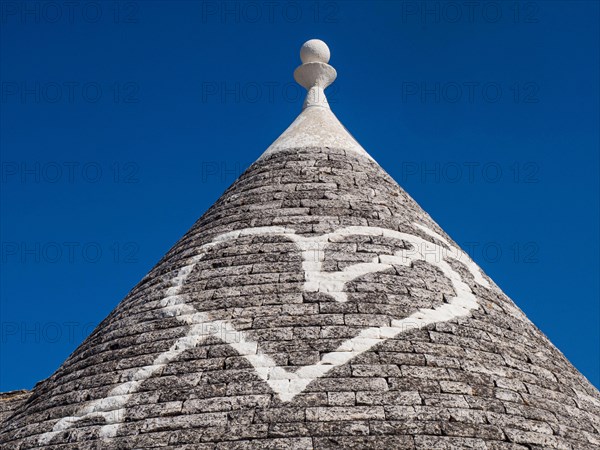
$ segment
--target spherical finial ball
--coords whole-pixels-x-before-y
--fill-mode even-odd
[[[311,39],[303,44],[300,51],[300,56],[302,63],[319,62],[328,63],[330,58],[330,51],[326,43],[318,39]]]

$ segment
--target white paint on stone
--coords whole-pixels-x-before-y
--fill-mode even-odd
[[[425,233],[443,243],[447,246],[450,252],[449,257],[465,264],[477,283],[487,288],[490,288],[490,284],[487,279],[484,278],[480,268],[477,265],[466,253],[450,244],[445,238],[421,224],[415,223],[416,226]]]
[[[305,109],[294,121],[267,149],[261,156],[259,160],[280,151],[290,150],[302,148],[327,148],[344,149],[348,152],[373,159],[345,128],[329,108],[317,107],[310,107]]]
[[[127,403],[145,380],[156,374],[185,351],[193,348],[212,336],[228,344],[251,363],[259,377],[269,385],[282,401],[288,402],[305,390],[310,383],[377,345],[404,332],[430,324],[468,316],[471,310],[478,308],[478,301],[468,286],[446,261],[448,257],[462,261],[479,285],[489,287],[478,266],[464,253],[453,247],[443,237],[423,226],[416,224],[421,230],[445,244],[445,248],[414,235],[377,227],[348,227],[318,237],[303,237],[283,227],[265,227],[244,229],[218,235],[209,243],[202,246],[188,264],[177,270],[161,303],[161,310],[165,317],[177,317],[190,326],[186,335],[176,340],[169,350],[157,356],[152,363],[130,374],[104,398],[92,401],[75,413],[56,422],[52,430],[41,435],[38,443],[46,445],[59,433],[76,425],[80,420],[98,417],[104,418],[105,422],[100,431],[100,436],[106,438],[116,436],[120,424],[124,421]],[[285,236],[294,242],[302,253],[302,265],[306,278],[303,289],[308,292],[324,292],[340,302],[348,301],[344,288],[347,283],[365,274],[383,271],[398,265],[410,266],[415,261],[424,260],[442,270],[454,286],[455,294],[449,302],[434,308],[420,309],[404,319],[391,321],[391,326],[365,328],[356,336],[344,342],[334,351],[323,355],[317,364],[305,366],[294,372],[289,372],[260,350],[259,344],[248,337],[247,333],[235,330],[232,321],[212,319],[209,313],[197,311],[189,302],[189,296],[182,293],[182,289],[198,261],[202,259],[208,249],[219,243],[247,236],[267,234]],[[393,255],[379,255],[378,262],[356,264],[336,272],[323,272],[322,268],[327,244],[347,235],[382,236],[411,243],[412,248],[398,251]]]
[[[300,57],[303,64],[314,62],[328,63],[330,58],[330,52],[329,48],[326,43],[321,40],[317,39],[311,39],[303,44],[300,51]]]
[[[372,160],[372,158],[340,122],[331,110],[324,90],[337,78],[337,73],[333,67],[328,64],[330,54],[329,49],[323,41],[315,39],[306,42],[301,49],[301,58],[303,63],[294,71],[294,79],[307,90],[302,112],[294,121],[268,148],[262,155],[259,160],[280,151],[304,148],[327,148],[344,149],[349,152],[364,156]]]

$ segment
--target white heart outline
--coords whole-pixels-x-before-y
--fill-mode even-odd
[[[103,417],[105,422],[100,431],[100,437],[114,437],[125,416],[125,405],[143,382],[186,350],[194,348],[210,336],[215,336],[231,346],[251,363],[259,377],[273,389],[282,401],[289,402],[313,381],[375,346],[406,331],[432,324],[466,316],[480,305],[471,290],[461,277],[444,259],[451,258],[462,262],[473,276],[476,283],[489,289],[490,285],[479,268],[465,253],[451,245],[446,239],[422,225],[414,223],[421,231],[445,244],[446,248],[414,235],[378,227],[351,226],[315,237],[304,237],[285,227],[262,227],[248,228],[218,235],[210,242],[200,247],[200,253],[193,257],[191,263],[179,269],[161,302],[162,312],[165,316],[176,317],[190,325],[188,333],[155,359],[151,365],[142,367],[129,376],[128,380],[113,388],[106,397],[92,401],[78,410],[74,416],[65,417],[56,422],[52,430],[41,435],[38,442],[47,445],[56,434],[70,428],[83,418]],[[365,328],[356,336],[343,342],[335,351],[324,354],[318,363],[302,367],[295,372],[288,372],[285,368],[278,366],[272,358],[261,352],[257,343],[248,338],[246,333],[236,330],[229,320],[211,320],[210,314],[198,311],[188,303],[188,296],[180,292],[196,264],[204,257],[208,249],[222,242],[243,237],[264,234],[284,236],[293,241],[302,252],[305,280],[303,291],[308,292],[322,292],[330,295],[338,302],[347,302],[347,295],[343,290],[345,284],[365,274],[382,271],[397,265],[410,266],[414,261],[423,260],[439,268],[451,282],[456,294],[449,302],[435,308],[420,309],[404,319],[391,321],[391,326]],[[326,244],[342,237],[351,235],[382,236],[409,242],[413,248],[409,250],[400,250],[393,255],[379,255],[370,263],[359,263],[336,272],[321,272]]]

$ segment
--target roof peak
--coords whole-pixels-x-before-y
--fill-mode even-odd
[[[302,63],[294,72],[294,79],[308,91],[303,105],[302,112],[295,120],[263,154],[261,158],[279,151],[313,147],[342,149],[373,159],[353,137],[332,112],[325,94],[324,90],[334,82],[337,76],[336,70],[328,64],[330,57],[330,50],[326,43],[318,39],[312,39],[305,42],[300,49],[300,56]]]
[[[330,50],[326,43],[318,39],[311,39],[303,44],[300,51],[300,57],[303,64],[298,67],[294,73],[294,79],[308,91],[305,101],[303,105],[303,109],[313,106],[329,108],[329,104],[323,91],[336,80],[337,74],[336,70],[328,64],[330,57]]]

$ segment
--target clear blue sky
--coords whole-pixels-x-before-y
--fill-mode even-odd
[[[594,384],[600,387],[599,230],[599,2],[591,1],[477,2],[426,2],[393,2],[159,2],[79,2],[71,9],[62,2],[2,2],[0,13],[1,61],[1,245],[0,391],[29,387],[50,375],[189,227],[292,121],[301,109],[302,96],[292,77],[301,43],[318,36],[329,44],[338,79],[328,94],[335,113],[367,150],[480,265]]]

